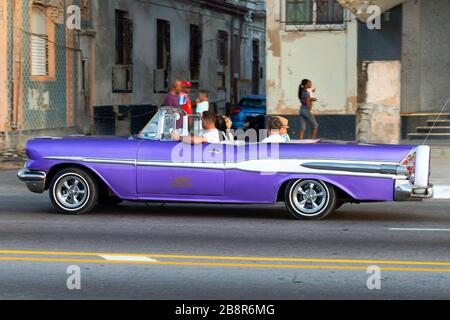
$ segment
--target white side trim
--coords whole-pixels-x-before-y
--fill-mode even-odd
[[[223,170],[235,170],[265,174],[274,174],[278,173],[295,174],[322,174],[344,176],[373,177],[374,178],[387,178],[399,180],[406,180],[407,176],[399,176],[392,174],[372,173],[330,170],[322,170],[303,167],[303,164],[308,163],[312,161],[316,163],[352,164],[365,165],[399,165],[398,163],[392,162],[366,161],[331,160],[325,159],[268,159],[244,161],[234,163],[212,162],[179,162],[157,161],[138,161],[130,159],[111,159],[72,157],[48,157],[45,159],[54,160],[62,160],[91,163],[118,164],[130,165],[146,167],[185,168],[200,169]]]

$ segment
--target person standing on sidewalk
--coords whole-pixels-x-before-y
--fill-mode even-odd
[[[301,102],[300,119],[300,140],[304,140],[306,130],[307,122],[311,123],[312,129],[312,140],[317,138],[319,126],[317,122],[315,117],[312,112],[313,106],[317,99],[312,97],[311,96],[310,92],[313,87],[312,81],[308,80],[309,79],[304,79],[300,85],[299,90],[299,98]]]
[[[188,115],[192,115],[193,113],[192,103],[189,97],[190,92],[191,94],[192,89],[192,85],[189,81],[185,81],[183,82],[182,83],[182,89],[180,94],[181,96],[185,96],[186,100],[185,98],[186,103],[182,105],[181,106],[182,110],[186,112]]]
[[[203,115],[204,112],[209,111],[210,107],[209,102],[209,95],[208,91],[204,90],[200,90],[199,94],[199,98],[197,99],[196,112],[197,113],[201,115]]]
[[[167,95],[165,96],[163,104],[164,107],[179,107],[179,95],[181,91],[182,87],[182,82],[179,80],[175,80],[172,84],[171,89]]]

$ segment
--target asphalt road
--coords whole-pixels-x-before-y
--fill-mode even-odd
[[[35,195],[28,192],[11,171],[0,171],[0,299],[309,299],[450,299],[450,201],[429,201],[421,203],[347,205],[326,221],[304,222],[291,220],[283,206],[174,205],[127,203],[117,207],[99,207],[94,213],[83,216],[67,216],[58,214],[51,206],[47,194]],[[380,289],[369,290],[367,285],[369,265],[381,268]],[[69,276],[67,270],[71,266],[79,266],[81,290],[68,290],[67,283]]]

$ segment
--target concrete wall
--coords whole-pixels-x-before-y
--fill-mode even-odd
[[[450,47],[449,43],[450,37],[450,2],[443,0],[416,0],[403,3],[403,45],[402,62],[403,66],[402,77],[402,112],[406,113],[415,112],[440,112],[445,102],[450,97],[450,83],[449,79],[450,69]]]
[[[375,143],[398,144],[400,139],[401,132],[400,125],[400,90],[401,82],[400,78],[401,70],[401,65],[399,61],[367,61],[362,63],[361,68],[359,95],[359,103],[357,115],[357,140],[364,143]]]
[[[357,20],[353,17],[342,30],[328,31],[322,30],[300,31],[292,26],[287,26],[281,22],[285,20],[285,1],[279,0],[267,0],[267,82],[268,110],[269,114],[295,115],[299,113],[298,87],[302,79],[307,78],[312,80],[317,90],[316,94],[319,100],[315,105],[315,113],[319,115],[328,114],[354,114],[357,107]]]
[[[400,61],[402,53],[402,7],[401,5],[389,10],[389,15],[383,15],[381,18],[381,29],[369,29],[366,23],[358,22],[358,61],[366,61],[391,60]]]
[[[380,7],[380,13],[384,12],[406,1],[407,0],[338,0],[340,4],[347,8],[361,20],[361,21],[366,22],[369,18],[373,18],[374,13],[370,10],[368,10],[368,7],[374,5]]]
[[[235,33],[239,32],[239,24],[236,16],[206,9],[194,1],[153,1],[149,4],[144,1],[113,0],[95,2],[97,19],[96,24],[95,93],[93,101],[93,106],[150,105],[161,105],[165,94],[154,93],[154,86],[153,75],[156,68],[156,29],[157,19],[163,19],[171,22],[171,79],[190,79],[189,40],[189,24],[196,24],[202,26],[202,40],[203,46],[199,87],[211,91],[210,101],[217,102],[223,109],[226,102],[230,101],[231,85],[231,73],[230,66],[220,66],[217,59],[217,31],[222,30],[231,33],[234,17]],[[127,11],[134,24],[133,47],[133,93],[112,93],[112,68],[114,64],[115,40],[114,13],[116,9]],[[260,27],[250,27],[247,34],[243,34],[244,42],[241,54],[242,58],[242,69],[243,81],[249,74],[247,68],[251,63],[251,48],[252,38],[259,38],[263,47],[265,38],[264,25]],[[218,77],[216,72],[224,72],[226,76],[226,90],[217,90]],[[264,65],[264,46],[261,52],[262,67]],[[262,85],[261,92],[265,89]],[[231,50],[231,38],[229,47]]]

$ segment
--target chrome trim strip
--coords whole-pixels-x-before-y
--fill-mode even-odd
[[[237,162],[181,162],[159,161],[151,161],[124,159],[90,158],[74,157],[47,157],[44,159],[55,160],[105,164],[114,164],[129,165],[147,167],[164,167],[168,168],[173,167],[199,169],[224,170],[235,170],[249,172],[275,173],[306,174],[322,174],[325,172],[332,175],[344,175],[361,176],[402,180],[406,180],[407,170],[398,164],[386,163],[382,163],[371,161],[361,161],[357,162],[353,161],[343,160],[339,162],[331,162],[328,160],[321,160],[317,159],[312,162],[308,159],[269,159],[249,160]]]
[[[311,169],[331,171],[340,171],[360,173],[384,174],[389,175],[404,176],[408,176],[409,173],[406,167],[396,164],[397,165],[387,164],[378,164],[356,163],[348,163],[326,162],[310,162],[302,164],[303,167]]]
[[[174,162],[170,162],[162,160],[140,160],[128,159],[106,158],[99,158],[77,157],[72,157],[57,156],[53,157],[45,157],[46,160],[76,161],[94,163],[117,164],[139,164],[143,165],[146,163],[165,163],[174,164]],[[305,158],[301,159],[295,159],[287,158],[279,159],[263,158],[263,159],[239,161],[227,162],[229,164],[234,164],[252,161],[282,160],[312,161],[323,161],[324,163],[328,161],[340,161],[340,163],[347,163],[364,164],[364,165],[368,163],[376,165],[393,166],[398,166],[399,164],[395,162],[384,162],[377,160],[353,160],[331,159],[311,159]],[[202,161],[197,163],[203,163]]]
[[[98,158],[76,157],[46,157],[43,159],[50,160],[65,161],[84,162],[89,163],[110,164],[117,164],[132,165],[136,165],[137,160],[131,159],[118,159]]]

